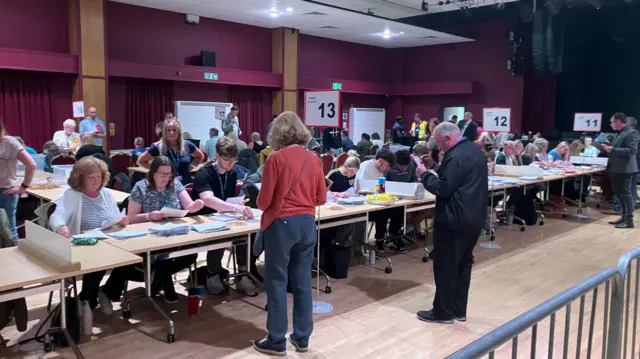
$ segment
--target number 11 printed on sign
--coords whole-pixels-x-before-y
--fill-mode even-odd
[[[598,132],[601,130],[602,122],[602,113],[575,113],[574,118],[574,123],[573,130],[579,132]]]

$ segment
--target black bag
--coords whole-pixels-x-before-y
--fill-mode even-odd
[[[324,269],[325,273],[332,278],[337,279],[343,279],[348,277],[348,271],[351,259],[351,248],[335,244],[331,244],[325,247]]]
[[[77,344],[80,338],[80,329],[81,325],[80,320],[78,302],[76,298],[69,296],[65,296],[66,310],[66,320],[67,330],[71,338],[73,339]],[[53,340],[57,345],[64,346],[69,346],[67,339],[62,332],[56,332],[53,336]],[[61,308],[59,305],[55,310],[52,321],[52,328],[61,327]]]
[[[514,212],[515,216],[516,216],[524,220],[525,224],[530,226],[537,224],[537,215],[535,206],[534,201],[534,197],[530,195],[522,195],[516,204]],[[514,222],[518,224],[523,224],[518,220],[514,218]]]

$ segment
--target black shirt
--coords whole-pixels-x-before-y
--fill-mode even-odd
[[[95,154],[106,154],[103,150],[102,146],[94,145],[83,145],[83,146],[79,148],[75,156],[75,157],[77,161],[84,157],[91,156]]]
[[[328,174],[326,178],[330,180],[332,184],[328,189],[333,192],[345,192],[354,185],[355,176],[351,177],[348,177],[341,173],[340,169],[332,169]]]
[[[173,162],[176,169],[177,176],[181,177],[182,184],[188,184],[193,182],[190,172],[191,158],[191,154],[198,148],[188,140],[184,140],[184,146],[185,152],[180,156],[177,152],[170,148],[166,156]],[[149,147],[147,151],[154,157],[157,157],[161,155],[158,145],[160,144],[156,142]]]
[[[208,165],[201,168],[196,172],[193,184],[192,198],[195,200],[200,198],[201,193],[209,191],[213,192],[214,196],[222,200],[236,196],[236,189],[237,173],[233,169],[221,175],[216,169],[215,164],[213,165]],[[205,206],[198,214],[208,214],[215,213],[215,210]]]

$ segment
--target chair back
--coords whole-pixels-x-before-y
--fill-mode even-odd
[[[208,156],[207,152],[203,151],[202,152],[204,157],[203,158],[202,163],[204,163],[208,162],[209,159]]]
[[[59,155],[54,157],[51,161],[51,166],[56,165],[73,165],[76,163],[76,159],[74,157],[67,155]]]
[[[349,156],[348,153],[341,153],[336,159],[336,167],[341,167],[345,162]]]
[[[132,166],[132,157],[130,153],[123,152],[110,156],[113,168],[116,174],[121,173],[128,173],[127,168]]]
[[[369,155],[376,155],[378,149],[379,149],[378,145],[374,145],[370,148]]]
[[[242,181],[238,181],[236,184],[236,188],[235,195],[236,197],[239,196],[243,185],[243,183]]]
[[[320,157],[323,169],[325,176],[326,176],[333,167],[334,159],[332,155],[328,154],[324,154],[320,156]]]

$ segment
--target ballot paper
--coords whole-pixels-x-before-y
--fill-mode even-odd
[[[165,224],[156,226],[148,227],[149,231],[160,236],[169,236],[185,234],[189,232],[190,228],[188,225],[179,225],[171,223],[167,223]]]
[[[166,207],[163,207],[160,212],[166,216],[164,217],[175,218],[180,218],[184,217],[188,214],[189,210],[184,210]]]
[[[93,232],[88,232],[80,234],[74,235],[71,237],[74,239],[84,239],[91,238],[102,239],[106,239],[109,237],[106,235],[101,231],[91,231]]]
[[[244,205],[245,201],[245,196],[239,196],[237,197],[226,198],[226,202],[229,203],[237,205]]]
[[[223,224],[211,223],[207,223],[203,224],[191,225],[191,229],[199,233],[209,233],[223,231],[231,229],[227,226]]]
[[[124,230],[122,231],[110,233],[107,235],[109,236],[116,239],[122,240],[126,239],[131,238],[146,236],[148,234],[145,232],[133,230]]]
[[[259,192],[261,189],[261,183],[256,183],[252,184],[258,189]]]
[[[126,216],[126,211],[124,208],[117,217],[107,220],[103,221],[101,228],[101,230],[105,230],[115,226],[116,225],[122,221]]]
[[[210,217],[211,220],[225,222],[240,220],[245,219],[243,215],[239,213],[231,212],[224,212],[220,213],[217,213]],[[254,218],[259,218],[263,215],[263,210],[251,208]]]
[[[525,181],[533,181],[538,179],[538,177],[536,176],[522,176],[518,178]]]
[[[341,198],[337,199],[338,204],[343,205],[361,205],[365,203],[365,201],[366,197],[362,196],[357,196],[359,197],[355,197]]]

